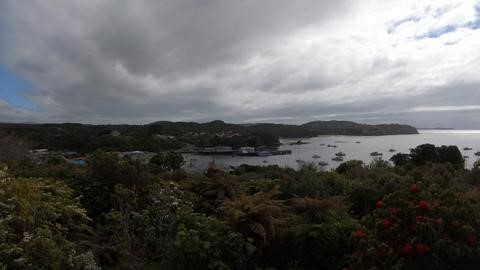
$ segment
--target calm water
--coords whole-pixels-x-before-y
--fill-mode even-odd
[[[192,155],[185,155],[186,161],[185,170],[192,170],[205,169],[209,161],[215,160],[216,164],[223,166],[231,165],[236,166],[243,164],[258,165],[271,165],[275,164],[284,167],[298,168],[297,160],[302,160],[306,162],[313,162],[317,164],[320,161],[324,161],[330,164],[324,168],[327,169],[335,168],[341,163],[331,160],[339,150],[345,153],[344,161],[356,159],[361,160],[368,164],[374,159],[369,154],[374,151],[383,153],[382,159],[387,160],[397,152],[408,153],[410,148],[413,148],[421,144],[430,143],[438,146],[443,145],[457,145],[464,156],[469,156],[466,160],[466,166],[471,167],[478,158],[473,154],[477,151],[480,151],[480,130],[419,130],[420,134],[412,135],[368,136],[321,136],[312,138],[282,139],[280,149],[291,149],[293,154],[289,155],[262,157],[218,156]],[[299,145],[288,145],[292,142],[295,142],[300,139],[308,144]],[[470,147],[474,150],[466,151],[462,150],[465,147]],[[398,151],[394,153],[388,152],[391,147]],[[337,145],[337,148],[326,147],[329,145]],[[313,154],[321,157],[316,159],[312,158]],[[323,147],[319,144],[325,144]]]

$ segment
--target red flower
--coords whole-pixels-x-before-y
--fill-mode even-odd
[[[419,243],[420,244],[416,244],[416,253],[419,254],[423,254],[427,252],[428,252],[429,249],[428,246],[427,246],[423,244]]]
[[[376,206],[377,208],[381,208],[383,206],[383,202],[384,201],[380,200],[376,202]]]
[[[395,215],[399,213],[401,211],[397,208],[389,208],[388,210],[391,215]]]
[[[426,220],[426,218],[424,216],[420,215],[416,215],[416,220],[417,224],[419,222],[425,222]]]
[[[419,187],[415,184],[413,184],[409,186],[409,188],[410,192],[414,193],[418,193],[420,191]]]
[[[405,255],[409,255],[413,254],[414,250],[412,245],[410,244],[405,244],[402,249],[402,253]]]
[[[423,200],[421,200],[420,202],[419,200],[418,207],[421,209],[428,209],[429,207],[429,203],[427,201]]]
[[[364,235],[363,231],[359,230],[356,230],[353,235],[356,239],[360,239],[364,237]]]
[[[385,219],[382,220],[382,224],[384,228],[389,228],[391,226],[391,222],[390,220],[385,218]]]
[[[435,218],[435,223],[439,225],[442,225],[444,222],[442,218],[437,218],[436,220]]]
[[[361,256],[360,252],[356,251],[352,253],[351,257],[360,257]]]
[[[472,246],[476,246],[477,242],[476,237],[475,235],[469,235],[466,240],[466,242],[468,245],[474,247]]]
[[[461,222],[459,220],[455,220],[451,222],[451,225],[455,227],[457,227],[461,226]]]

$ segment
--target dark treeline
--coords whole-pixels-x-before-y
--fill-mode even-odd
[[[353,135],[378,135],[401,134],[414,134],[418,132],[414,127],[403,125],[366,125],[343,121],[312,122],[301,125],[267,124],[253,124],[245,125],[231,124],[216,120],[208,123],[182,122],[157,122],[147,125],[91,125],[67,123],[63,124],[0,124],[0,131],[14,137],[30,143],[32,148],[45,148],[53,150],[73,150],[88,153],[100,148],[109,151],[123,151],[140,150],[153,152],[178,149],[186,145],[205,146],[212,146],[225,145],[234,147],[249,146],[278,146],[280,137],[292,138],[309,137],[324,134]]]
[[[420,145],[408,153],[396,155],[393,159],[394,165],[386,161],[376,160],[369,164],[354,160],[343,163],[336,170],[322,171],[312,164],[307,164],[297,170],[275,166],[262,167],[243,165],[229,172],[220,171],[213,165],[203,173],[189,174],[181,170],[182,156],[172,152],[160,153],[147,164],[120,159],[117,155],[100,150],[89,153],[87,166],[74,166],[52,157],[40,165],[19,157],[25,152],[21,144],[9,138],[6,144],[0,144],[0,153],[12,153],[8,156],[0,156],[0,163],[9,165],[0,169],[0,269],[131,269],[373,269],[478,269],[480,265],[480,247],[477,241],[480,231],[480,163],[469,169],[464,169],[464,161],[455,146]]]

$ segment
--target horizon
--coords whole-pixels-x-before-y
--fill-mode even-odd
[[[208,122],[221,116],[229,123],[268,123],[296,124],[319,120],[342,120],[368,124],[398,123],[427,128],[480,129],[480,77],[480,0],[405,1],[397,0],[391,1],[371,0],[360,2],[351,0],[331,1],[302,0],[297,2],[255,1],[158,1],[145,0],[136,2],[105,0],[78,2],[28,0],[24,1],[6,0],[0,4],[0,122],[33,123],[144,124],[162,120],[187,122]]]

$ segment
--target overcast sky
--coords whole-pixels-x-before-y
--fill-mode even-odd
[[[315,120],[345,119],[366,123],[400,122],[425,127],[480,128],[480,0],[339,0],[331,1],[309,0],[90,0],[76,1],[54,0],[0,0],[0,122],[146,123],[159,120],[188,121],[206,121],[221,119],[230,122],[266,122],[299,123]]]

